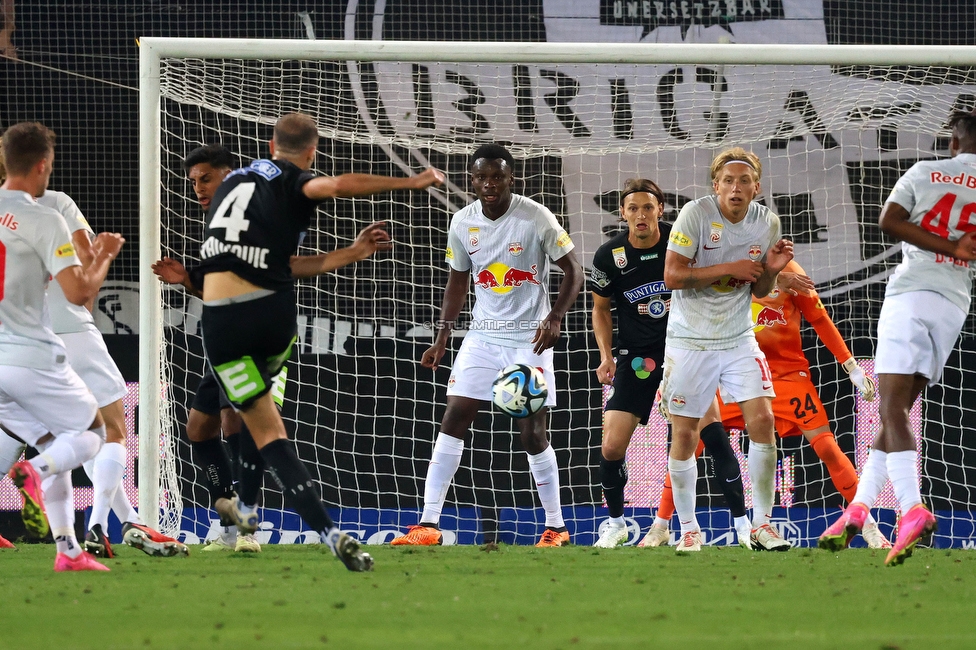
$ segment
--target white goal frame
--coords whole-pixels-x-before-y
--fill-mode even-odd
[[[164,58],[279,59],[435,62],[439,61],[501,63],[731,64],[976,66],[976,47],[948,46],[683,44],[421,42],[354,40],[332,41],[158,38],[140,38],[139,95],[140,126],[139,145],[140,220],[139,273],[140,290],[139,395],[139,511],[149,526],[158,527],[160,496],[160,442],[164,432],[161,414],[163,329],[162,293],[149,265],[161,255],[160,222],[161,187],[160,162],[160,60]]]

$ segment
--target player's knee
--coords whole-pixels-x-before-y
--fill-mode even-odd
[[[188,439],[192,442],[201,442],[215,438],[219,435],[220,429],[220,420],[218,417],[209,415],[191,408],[186,427]]]
[[[601,449],[601,453],[604,459],[611,461],[620,460],[625,457],[627,445],[625,444],[621,444],[617,441],[604,440]]]
[[[242,419],[239,413],[230,408],[223,408],[220,414],[220,425],[225,437],[240,433],[242,426]]]

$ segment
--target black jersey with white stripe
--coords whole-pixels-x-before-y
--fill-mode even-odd
[[[294,283],[289,263],[310,225],[318,204],[304,195],[303,186],[316,176],[287,161],[262,159],[253,161],[249,166],[231,172],[217,190],[208,213],[203,245],[201,247],[199,272],[203,274],[228,270],[258,286],[276,291],[292,289]]]
[[[671,225],[659,221],[660,239],[653,247],[644,249],[635,248],[630,244],[627,231],[623,231],[599,247],[594,255],[588,282],[589,289],[598,295],[613,299],[617,318],[617,350],[660,352],[664,349],[671,291],[666,288],[664,281],[664,265]]]

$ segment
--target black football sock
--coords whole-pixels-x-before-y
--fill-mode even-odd
[[[624,489],[627,482],[627,471],[624,459],[614,460],[607,460],[601,453],[600,466],[601,480],[605,499],[607,504],[610,516],[614,518],[622,517],[624,512]]]
[[[190,442],[197,465],[202,469],[207,482],[212,502],[214,502],[219,498],[229,498],[233,496],[233,481],[231,463],[224,448],[224,444],[220,438],[215,438],[198,442],[192,441]]]
[[[721,423],[715,422],[705,427],[701,432],[701,439],[714,463],[714,470],[727,504],[733,516],[738,518],[746,514],[743,486],[740,467],[730,444],[728,434]]]
[[[259,450],[267,469],[275,482],[283,492],[286,505],[295,510],[304,521],[316,532],[323,533],[335,526],[322,501],[317,487],[304,465],[298,458],[294,448],[294,443],[286,439],[276,439]]]
[[[239,489],[239,495],[241,502],[249,506],[257,505],[265,467],[265,463],[261,453],[257,448],[246,426],[242,423],[241,432],[233,438],[239,438],[239,447],[240,451],[239,464],[240,473],[238,477]]]
[[[225,435],[224,441],[229,445],[229,456],[231,460],[233,478],[235,489],[239,492],[239,485],[241,478],[241,469],[240,465],[241,459],[240,434]]]

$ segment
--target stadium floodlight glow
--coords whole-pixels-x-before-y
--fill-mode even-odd
[[[179,163],[193,147],[219,140],[244,159],[265,156],[273,122],[286,111],[308,112],[321,129],[317,172],[369,171],[411,175],[432,164],[448,171],[448,184],[418,197],[395,194],[326,205],[300,252],[323,252],[349,241],[368,220],[389,219],[397,246],[393,254],[299,285],[300,339],[284,414],[302,458],[314,464],[327,501],[341,507],[337,522],[366,540],[380,541],[416,522],[430,448],[438,429],[449,372],[420,369],[419,355],[432,339],[446,275],[443,253],[449,216],[472,200],[466,175],[467,157],[481,141],[506,142],[518,161],[519,190],[552,208],[572,236],[585,267],[598,246],[617,231],[617,192],[627,177],[652,177],[667,195],[666,220],[687,200],[710,193],[709,162],[720,149],[738,144],[755,152],[763,163],[762,200],[776,211],[796,245],[797,260],[815,281],[833,319],[858,357],[869,357],[885,283],[901,253],[876,227],[880,209],[895,180],[916,160],[947,155],[946,117],[955,109],[972,109],[976,90],[976,48],[944,46],[411,42],[143,38],[140,42],[140,510],[150,526],[159,511],[162,532],[204,536],[210,525],[202,477],[189,465],[189,448],[177,435],[203,365],[198,327],[201,304],[178,289],[159,286],[148,265],[163,255],[193,261],[200,245],[203,220]],[[550,419],[569,525],[577,543],[586,543],[603,518],[596,468],[602,428],[600,389],[592,373],[599,359],[588,321],[589,301],[582,296],[563,322],[564,342],[556,352],[558,401]],[[510,418],[497,414],[478,421],[446,505],[461,509],[444,519],[445,539],[473,540],[483,522],[500,516],[517,541],[528,542],[539,520],[524,454],[511,452]],[[976,443],[962,425],[974,416],[974,361],[965,350],[951,357],[944,384],[920,409],[928,460],[922,466],[924,494],[952,519],[943,543],[961,543],[974,529],[973,474],[960,459],[976,453]],[[814,540],[840,504],[826,471],[804,442],[781,442],[784,455],[782,527],[797,542]],[[841,447],[853,454],[856,433],[873,427],[856,409],[853,388],[831,355],[810,338],[807,353]],[[651,421],[645,448],[632,446],[628,499],[646,523],[664,472],[633,465],[662,456],[662,423]],[[264,514],[272,541],[302,541],[273,486],[266,486]],[[717,492],[701,485],[701,506],[717,506],[700,519],[712,539],[727,533]]]

